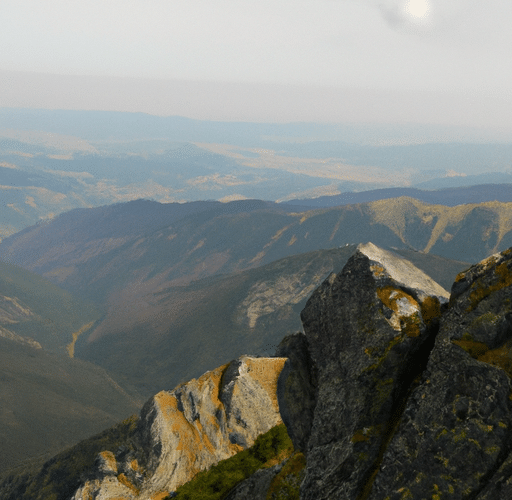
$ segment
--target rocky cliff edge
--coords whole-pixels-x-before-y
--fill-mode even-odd
[[[198,472],[252,445],[257,436],[281,423],[277,398],[277,382],[286,358],[256,358],[244,356],[226,365],[222,366],[178,387],[172,391],[162,391],[148,401],[142,409],[136,432],[132,440],[131,449],[104,451],[97,457],[95,470],[89,473],[89,477],[73,496],[73,500],[88,500],[93,497],[103,500],[123,499],[158,500],[166,497]]]
[[[253,358],[245,356],[170,391],[159,393],[144,406],[132,437],[115,450],[104,450],[97,456],[95,468],[84,480],[72,499],[162,499],[200,471],[252,444],[257,436],[283,420],[296,449],[304,452],[305,462],[299,475],[301,500],[393,500],[420,499],[501,500],[512,496],[512,249],[486,259],[457,276],[450,294],[409,262],[392,253],[368,244],[360,246],[339,274],[331,274],[313,294],[301,314],[304,332],[284,338],[274,358]],[[237,486],[228,497],[235,499],[267,500],[274,497],[269,488],[287,467],[280,464],[255,474]],[[284,498],[299,498],[298,488]]]

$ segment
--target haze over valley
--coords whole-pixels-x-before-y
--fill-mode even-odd
[[[0,500],[300,500],[402,500],[409,498],[500,500],[512,497],[512,77],[510,62],[512,3],[501,0],[493,2],[422,0],[217,1],[48,2],[2,1],[0,76]]]

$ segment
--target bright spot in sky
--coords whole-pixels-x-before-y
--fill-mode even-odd
[[[428,0],[409,0],[405,7],[406,12],[411,16],[418,19],[424,18],[428,15],[430,8]]]

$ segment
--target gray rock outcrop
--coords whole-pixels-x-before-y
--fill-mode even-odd
[[[370,499],[401,499],[406,495],[416,498],[427,493],[438,498],[504,499],[512,497],[512,403],[511,398],[512,350],[512,251],[492,256],[459,275],[452,289],[450,307],[442,317],[439,333],[421,381],[408,400],[402,420],[383,457],[380,473],[377,475]]]
[[[281,416],[295,449],[302,452],[306,450],[311,431],[316,403],[317,378],[316,369],[310,355],[306,336],[301,332],[285,337],[276,350],[276,357],[287,358],[279,378],[277,393]]]
[[[283,465],[281,464],[274,465],[275,466],[260,470],[253,474],[248,478],[237,485],[225,498],[225,500],[245,500],[249,499],[254,500],[267,500],[267,494],[272,481],[281,470]]]
[[[393,432],[412,383],[425,365],[436,334],[435,324],[441,312],[441,306],[448,302],[448,293],[409,262],[392,253],[369,244],[360,246],[339,275],[332,274],[317,290],[309,300],[301,315],[311,356],[318,372],[318,393],[313,423],[307,449],[307,465],[305,478],[301,488],[301,498],[314,500],[339,498],[356,499],[371,482],[379,466],[382,454]]]
[[[252,445],[257,437],[281,422],[277,398],[277,382],[286,358],[256,358],[244,356],[228,364],[206,373],[201,377],[181,385],[171,391],[162,391],[148,401],[142,410],[135,439],[135,453],[101,452],[96,461],[96,470],[91,476],[75,493],[72,500],[87,500],[92,497],[104,500],[123,499],[158,500],[164,498],[199,472],[223,460]]]

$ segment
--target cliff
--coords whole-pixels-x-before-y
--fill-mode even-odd
[[[512,251],[494,255],[458,275],[450,294],[406,259],[370,244],[360,245],[340,273],[330,275],[311,296],[301,314],[304,332],[284,338],[274,358],[254,358],[245,356],[172,390],[161,392],[147,402],[135,424],[119,444],[98,450],[94,467],[82,468],[71,495],[52,497],[80,499],[161,499],[170,494],[178,499],[207,498],[270,500],[279,498],[369,500],[441,499],[496,500],[512,497]],[[190,486],[187,494],[180,487],[195,476],[204,478],[210,466],[231,462],[260,436],[283,420],[296,451],[270,462],[226,493],[207,496]],[[1,499],[51,498],[28,494],[29,487],[14,497],[4,483],[0,488]],[[217,470],[213,467],[209,483],[214,492]]]
[[[317,375],[316,404],[307,440],[305,476],[300,489],[300,499],[400,500],[409,498],[500,499],[512,496],[511,376],[512,318],[511,312],[512,254],[510,250],[494,255],[458,275],[448,303],[446,293],[406,262],[369,244],[361,246],[339,275],[332,275],[311,297],[302,314],[308,349]],[[305,419],[287,422],[292,428]]]
[[[145,404],[138,418],[123,423],[119,429],[111,429],[107,435],[96,438],[97,444],[85,442],[50,461],[33,477],[21,481],[21,485],[12,478],[0,485],[0,499],[42,498],[51,498],[81,500],[88,500],[92,498],[157,500],[165,497],[200,471],[252,445],[258,436],[281,423],[276,393],[278,378],[286,359],[282,358],[256,358],[245,356],[177,387],[172,391],[161,391]]]

